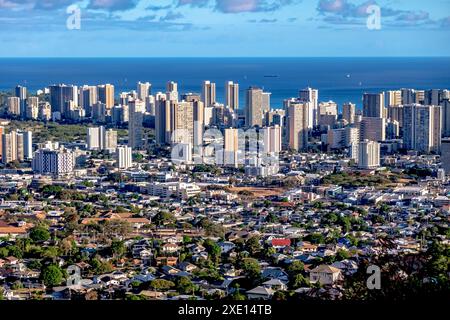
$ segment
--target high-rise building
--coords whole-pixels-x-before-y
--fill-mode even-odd
[[[23,150],[24,158],[28,160],[32,159],[33,155],[33,151],[32,132],[30,131],[25,131],[20,133],[23,135]]]
[[[196,147],[200,147],[203,143],[203,136],[205,124],[204,123],[204,106],[203,102],[197,100],[192,102],[193,104],[193,113],[194,129],[193,146]]]
[[[114,105],[114,85],[108,84],[104,84],[102,85],[98,85],[97,88],[97,95],[98,99],[101,103],[105,104],[107,110],[112,109]]]
[[[282,136],[281,127],[277,125],[274,126],[266,127],[262,129],[260,134],[262,135],[264,145],[263,152],[266,154],[272,154],[272,153],[276,154],[280,153],[280,152],[282,148]]]
[[[132,167],[132,148],[131,148],[127,146],[120,146],[116,148],[117,166],[120,169],[127,169],[131,167]]]
[[[450,175],[450,138],[444,138],[446,139],[442,139],[441,154],[441,159],[442,167],[447,175]]]
[[[30,131],[20,132],[16,131],[12,131],[9,133],[3,133],[1,137],[2,137],[2,141],[1,145],[2,149],[2,162],[6,164],[15,161],[21,162],[27,159],[32,159],[32,134]]]
[[[7,100],[7,110],[8,114],[16,116],[20,116],[21,114],[21,102],[20,98],[16,97],[8,97]]]
[[[117,147],[117,131],[116,131],[112,129],[108,129],[105,133],[104,144],[104,149],[110,151],[108,152],[113,152]]]
[[[378,117],[363,117],[359,124],[360,134],[360,140],[362,141],[367,140],[379,142],[386,140],[386,119]]]
[[[27,96],[27,88],[19,85],[15,87],[15,97],[18,97],[20,100],[20,111],[19,113],[22,118],[25,118],[26,114]]]
[[[402,104],[404,105],[408,104],[412,104],[416,103],[416,93],[414,89],[410,89],[402,88],[401,91],[401,96]]]
[[[401,105],[402,103],[402,93],[400,90],[396,90],[394,91],[386,91],[385,94],[386,102],[385,100],[385,105],[388,107]]]
[[[386,133],[387,139],[398,139],[400,136],[400,126],[398,121],[394,120],[388,120],[386,127]]]
[[[166,90],[167,100],[172,101],[178,101],[178,95],[179,97],[178,90],[178,85],[176,82],[170,81],[166,83]]]
[[[4,129],[1,125],[0,128],[0,161],[3,162],[2,159],[3,148],[2,145],[3,137]]]
[[[51,106],[49,103],[44,101],[45,102],[39,102],[38,118],[41,120],[45,121],[49,121],[52,117],[52,113]]]
[[[425,104],[425,90],[416,90],[415,93],[415,102],[413,103],[420,104]]]
[[[284,119],[286,114],[286,111],[282,109],[275,109],[266,113],[265,118],[266,126],[272,126],[277,125],[281,127],[285,127],[285,123]]]
[[[202,87],[202,101],[206,107],[209,107],[213,105],[216,101],[216,84],[209,81],[204,81]]]
[[[359,135],[359,128],[353,127],[344,127],[346,128],[341,128],[328,130],[327,135],[327,143],[329,149],[338,149],[347,148],[353,145],[358,144],[360,140]]]
[[[319,117],[318,106],[319,92],[317,89],[313,89],[308,87],[299,91],[299,96],[300,102],[305,102],[309,103],[308,115],[307,120],[309,130],[310,129],[318,125]]]
[[[148,96],[151,95],[151,84],[148,82],[143,83],[139,82],[137,84],[137,98],[140,100],[145,101]]]
[[[265,114],[267,112],[270,110],[270,93],[264,92],[261,88],[250,87],[246,93],[246,123],[247,127],[259,126],[262,127]]]
[[[345,120],[348,124],[352,124],[355,123],[356,105],[350,102],[343,104],[343,111],[342,116],[344,121]]]
[[[32,168],[35,173],[46,175],[64,175],[72,173],[75,167],[75,156],[74,152],[64,148],[58,149],[40,149],[35,152],[32,162]]]
[[[171,105],[170,100],[166,99],[166,96],[156,98],[155,105],[155,133],[156,143],[162,145],[170,143],[171,121]]]
[[[290,148],[298,151],[307,149],[308,145],[308,113],[309,109],[308,107],[309,103],[291,103],[288,109],[288,142]]]
[[[439,89],[432,89],[430,90],[425,90],[424,93],[424,100],[423,104],[426,105],[436,105],[436,106],[441,104],[441,90]]]
[[[95,86],[90,86],[84,85],[86,86],[81,87],[79,91],[79,103],[81,107],[85,110],[85,114],[87,118],[92,116],[92,110],[94,105],[98,102],[97,93],[97,87]]]
[[[226,105],[232,109],[235,110],[239,109],[239,84],[237,83],[233,83],[232,81],[228,81],[226,84],[225,89]]]
[[[380,165],[380,144],[374,141],[364,140],[359,143],[358,148],[358,167],[362,169],[377,169]]]
[[[403,125],[403,105],[392,105],[387,108],[388,118],[388,120],[392,121],[396,121],[400,124],[399,125],[401,129]]]
[[[444,137],[450,137],[450,100],[446,99],[442,101],[442,124],[443,130],[442,128],[442,133]]]
[[[104,148],[104,140],[105,130],[104,126],[99,126],[101,127],[91,127],[87,128],[87,138],[86,136],[87,148],[89,150],[103,150]]]
[[[224,140],[223,159],[218,160],[217,163],[219,164],[235,166],[236,167],[239,163],[239,157],[238,159],[239,151],[239,129],[232,128],[228,128],[224,130]]]
[[[144,145],[144,141],[143,122],[145,110],[145,103],[140,100],[133,100],[128,103],[129,110],[128,133],[128,147],[135,149],[141,149]]]
[[[150,95],[145,98],[146,111],[149,115],[154,116],[155,116],[155,97],[152,95]]]
[[[416,104],[404,105],[403,139],[404,147],[408,150],[415,150],[420,152],[431,153],[429,152],[440,153],[442,129],[441,124],[441,106],[427,106]]]
[[[38,119],[39,111],[39,98],[37,97],[29,97],[28,99],[27,97],[26,110],[26,118],[35,120]]]
[[[61,84],[55,85],[50,86],[50,101],[52,112],[59,112],[62,116],[66,114],[65,106],[68,101],[73,101],[74,105],[78,105],[78,91],[77,86]]]
[[[326,126],[331,127],[336,123],[337,119],[337,105],[334,101],[330,101],[328,102],[321,102],[318,107],[318,114],[319,112],[318,121],[318,125],[322,127],[322,126]]]
[[[170,112],[171,120],[171,131],[170,140],[172,144],[183,143],[190,143],[192,147],[194,143],[194,104],[191,102],[181,101],[179,102],[171,101],[171,108]]]
[[[382,118],[386,116],[385,112],[384,101],[384,92],[376,94],[364,93],[363,98],[363,116],[366,117],[375,117]]]

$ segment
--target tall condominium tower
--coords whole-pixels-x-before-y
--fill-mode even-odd
[[[375,117],[382,118],[386,116],[386,113],[384,105],[384,92],[376,94],[364,93],[363,98],[363,116],[366,117]]]
[[[240,109],[239,108],[239,84],[237,83],[233,83],[232,81],[228,81],[225,86],[226,105],[234,110]]]
[[[220,159],[216,162],[219,164],[235,166],[239,165],[238,151],[239,153],[239,129],[232,128],[228,128],[224,130],[224,140],[223,159]]]
[[[450,175],[450,138],[444,138],[446,139],[442,139],[441,156],[442,167],[445,171],[447,175]]]
[[[104,126],[99,126],[101,127],[91,127],[87,128],[87,136],[86,140],[87,144],[87,149],[90,150],[103,150],[104,148],[104,142],[105,130]]]
[[[205,124],[204,117],[204,106],[203,102],[197,100],[192,102],[193,104],[193,112],[194,130],[193,145],[196,146],[201,146],[203,143],[203,136]]]
[[[380,142],[386,140],[386,119],[377,117],[363,117],[359,123],[360,135],[360,141],[368,140]]]
[[[102,85],[98,85],[97,87],[98,91],[98,100],[106,105],[106,109],[112,109],[114,105],[114,86],[110,84],[104,84]]]
[[[8,114],[16,116],[20,116],[21,112],[21,102],[20,98],[16,97],[8,97],[7,100],[7,110]]]
[[[288,118],[287,122],[288,126],[288,142],[290,148],[299,151],[306,150],[308,146],[308,107],[309,103],[291,103],[288,109]]]
[[[166,90],[167,100],[174,101],[178,101],[178,85],[176,82],[170,81],[166,83]]]
[[[33,171],[40,174],[51,175],[64,175],[72,173],[75,167],[75,153],[67,149],[62,148],[54,150],[44,148],[36,151],[32,163],[32,167]]]
[[[15,97],[18,97],[20,100],[20,116],[23,118],[25,118],[26,114],[26,110],[27,94],[27,88],[19,85],[15,87]]]
[[[387,108],[388,119],[392,121],[396,121],[398,122],[400,127],[404,126],[403,125],[403,105],[392,105]]]
[[[358,148],[358,167],[362,169],[374,169],[380,167],[380,144],[374,141],[364,140],[359,143]]]
[[[137,84],[137,98],[140,100],[145,101],[147,97],[151,94],[151,84],[148,82],[143,83],[139,82]]]
[[[343,104],[343,111],[342,116],[344,121],[345,120],[348,124],[352,124],[355,123],[356,105],[350,102]]]
[[[194,102],[188,102],[184,101],[178,102],[172,101],[170,110],[171,122],[171,143],[175,144],[180,143],[190,144],[192,148],[194,141]]]
[[[441,136],[442,132],[441,121],[441,106],[427,106],[416,104],[404,105],[403,128],[403,139],[404,147],[409,150],[416,150],[420,152],[430,153],[431,152],[439,153],[441,145]]]
[[[202,101],[206,107],[210,107],[212,105],[216,102],[216,84],[209,81],[204,81],[202,87]]]
[[[116,150],[116,154],[117,160],[116,158],[117,167],[120,169],[127,169],[131,167],[132,167],[132,148],[131,148],[127,146],[118,146]]]
[[[50,86],[50,101],[52,112],[59,112],[63,116],[67,113],[65,109],[66,103],[69,101],[73,101],[74,105],[78,105],[78,91],[77,86],[61,84],[55,85]]]
[[[271,126],[263,128],[261,131],[262,136],[264,145],[263,152],[266,154],[273,153],[277,154],[281,151],[282,145],[282,131],[280,126],[276,125],[275,126]]]
[[[141,149],[144,145],[143,121],[145,110],[145,102],[138,100],[133,100],[128,103],[129,110],[128,133],[128,147],[135,149]]]
[[[399,91],[401,91],[401,97],[402,103],[403,105],[410,104],[414,104],[416,101],[416,93],[414,89],[411,89],[403,88]]]
[[[397,106],[402,104],[402,95],[400,90],[396,90],[392,91],[386,91],[385,94],[385,100],[386,98],[385,104],[387,107],[392,106]]]
[[[251,87],[247,89],[246,100],[246,124],[248,127],[259,126],[261,127],[263,124],[263,120],[265,117],[265,113],[270,110],[270,93],[265,92],[259,88]]]
[[[3,133],[1,137],[2,141],[1,145],[2,149],[2,162],[6,164],[15,161],[21,162],[25,159],[32,159],[32,133],[29,131],[23,132],[13,131],[9,132],[11,133]]]
[[[308,119],[307,117],[308,128],[312,128],[318,125],[319,117],[318,106],[319,92],[317,89],[313,89],[309,87],[306,88],[299,91],[299,98],[301,102],[305,102],[310,103],[310,106],[308,110]]]
[[[28,99],[27,97],[26,110],[26,118],[35,120],[38,118],[39,110],[39,98],[37,97],[29,97]]]
[[[91,117],[92,115],[92,109],[94,105],[98,102],[97,95],[97,87],[95,86],[89,86],[85,85],[79,89],[79,104],[85,111],[86,118],[87,117]]]
[[[446,99],[444,100],[443,100],[441,104],[442,106],[442,124],[443,130],[442,128],[442,133],[444,137],[450,137],[450,100]]]
[[[424,93],[424,100],[423,104],[426,105],[441,105],[441,90],[439,89],[432,89],[430,90],[425,90]]]

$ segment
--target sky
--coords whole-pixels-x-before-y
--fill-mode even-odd
[[[193,0],[0,0],[0,41],[3,45],[0,51],[0,57],[332,57],[427,56],[450,56],[450,0]]]

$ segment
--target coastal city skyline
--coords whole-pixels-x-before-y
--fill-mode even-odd
[[[385,312],[385,303],[392,304],[404,318],[420,309],[431,316],[450,293],[450,0],[152,0],[0,0],[0,40],[4,47],[0,54],[0,310],[23,314],[24,309],[39,314],[80,316],[122,317],[159,314],[176,319],[288,318],[295,314],[364,316],[364,312]],[[418,301],[414,308],[402,304]]]

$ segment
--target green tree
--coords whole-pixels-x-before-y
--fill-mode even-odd
[[[8,255],[13,256],[19,259],[23,258],[23,251],[17,246],[14,245],[6,247],[7,251],[8,251]]]
[[[45,227],[41,226],[36,226],[30,230],[30,237],[33,241],[38,242],[42,242],[46,241],[50,239],[50,234],[48,230]]]
[[[295,289],[302,287],[309,287],[310,283],[308,279],[303,276],[304,275],[300,274],[301,273],[295,275],[292,281],[292,287]]]
[[[112,252],[115,257],[122,257],[126,252],[126,248],[123,241],[122,241],[115,239],[112,242],[111,247],[110,247]]]
[[[300,273],[304,271],[304,266],[303,262],[299,261],[293,261],[287,268],[288,273],[293,274],[295,274]]]
[[[150,286],[156,290],[168,290],[176,286],[175,285],[172,281],[170,281],[163,279],[155,279],[150,282]]]
[[[56,265],[47,265],[42,268],[41,273],[41,279],[47,287],[48,286],[52,287],[58,285],[62,282],[63,277],[63,273],[61,269]]]
[[[183,294],[192,294],[195,289],[195,286],[188,277],[184,276],[180,277],[178,277],[176,281],[176,287],[177,291]]]
[[[242,260],[242,267],[244,271],[247,275],[250,278],[254,280],[259,280],[261,276],[261,269],[257,259],[250,258],[246,258]]]
[[[212,261],[217,263],[219,259],[221,254],[221,250],[219,245],[215,242],[210,239],[206,239],[203,244],[206,250],[209,254],[211,257],[211,259]]]
[[[252,236],[246,241],[245,246],[246,250],[250,252],[251,255],[254,255],[261,251],[260,238],[256,236]]]

